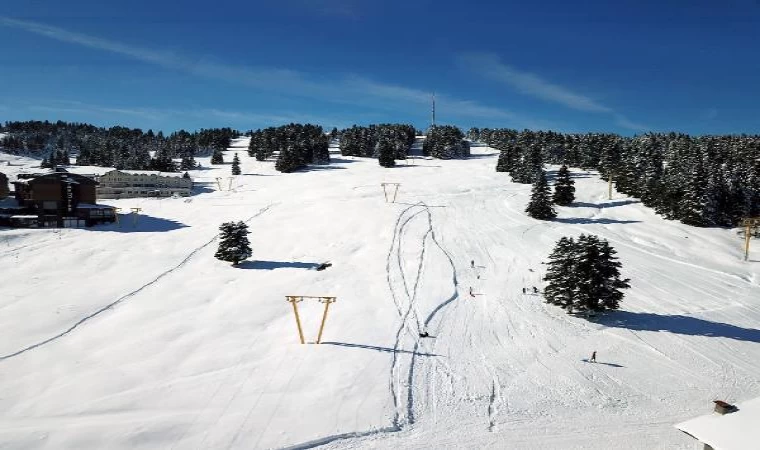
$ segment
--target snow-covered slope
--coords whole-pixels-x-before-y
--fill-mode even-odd
[[[708,411],[714,398],[737,402],[760,395],[760,264],[741,262],[741,240],[730,230],[698,229],[665,220],[623,195],[606,201],[606,184],[592,174],[576,171],[578,204],[559,209],[559,219],[547,223],[526,217],[523,211],[530,189],[494,171],[496,151],[474,146],[471,160],[438,161],[421,158],[393,169],[381,169],[374,160],[335,157],[333,165],[295,174],[279,175],[269,162],[257,162],[245,154],[245,139],[234,148],[242,159],[244,174],[229,180],[229,165],[190,172],[202,185],[191,199],[140,199],[104,201],[125,208],[142,207],[137,223],[123,215],[122,224],[83,230],[0,230],[0,447],[18,449],[198,449],[310,447],[345,448],[691,448],[693,442],[671,425]],[[569,316],[521,288],[542,287],[543,262],[558,238],[585,232],[599,234],[616,247],[632,285],[618,312],[591,322]],[[321,345],[300,345],[287,295],[335,295]],[[213,258],[218,224],[227,220],[246,220],[252,230],[253,259],[236,269]],[[323,309],[315,300],[298,305],[308,341],[315,341]],[[397,203],[385,203],[381,182],[401,182]],[[315,264],[329,260],[334,265],[325,271],[310,270]],[[596,349],[598,364],[582,361]],[[424,328],[433,338],[417,338]]]

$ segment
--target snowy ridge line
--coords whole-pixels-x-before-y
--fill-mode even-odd
[[[51,337],[37,343],[28,346],[12,353],[6,355],[0,356],[0,361],[6,360],[20,355],[29,351],[40,347],[57,340],[69,334],[80,326],[106,311],[139,293],[154,284],[183,266],[198,253],[216,241],[219,235],[219,233],[207,242],[195,249],[189,254],[177,265],[161,273],[157,277],[133,291],[104,306],[92,313],[84,317],[65,330]],[[267,212],[275,204],[270,204],[260,210],[254,215],[244,221],[247,222]]]

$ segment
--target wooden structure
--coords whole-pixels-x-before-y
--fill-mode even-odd
[[[386,203],[389,202],[389,198],[391,198],[391,203],[395,203],[395,202],[400,185],[400,183],[385,183],[381,183],[383,190]],[[389,185],[392,189],[392,197],[390,197],[390,190]]]
[[[746,218],[742,220],[741,224],[745,229],[745,253],[744,260],[747,261],[749,256],[750,243],[753,232],[757,232],[758,227],[760,227],[760,217],[756,217],[754,218]]]
[[[286,300],[292,304],[293,310],[301,344],[306,344],[305,340],[303,330],[297,305],[299,303],[305,299],[316,299],[325,305],[316,343],[320,345],[330,305],[336,301],[336,297],[326,296],[286,296]]]
[[[8,181],[8,177],[4,174],[0,172],[0,199],[3,199],[8,197],[10,192],[9,187]]]
[[[54,172],[45,174],[25,174],[19,175],[19,180],[14,182],[16,202],[21,209],[18,214],[27,216],[38,215],[38,227],[80,227],[116,221],[114,207],[96,204],[96,189],[97,181],[90,177],[66,172],[61,168]]]

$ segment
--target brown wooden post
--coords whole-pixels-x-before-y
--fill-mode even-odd
[[[325,307],[316,343],[320,345],[323,331],[328,313],[329,305],[337,300],[333,297],[325,297],[321,299],[320,298],[320,302],[324,303]]]
[[[300,319],[296,304],[301,301],[300,297],[292,296],[287,296],[287,301],[292,304],[295,317],[299,335],[300,341],[301,344],[305,344],[305,341],[303,333]]]
[[[750,220],[745,220],[746,224],[745,235],[745,256],[744,261],[748,261],[749,250],[750,246],[751,234],[752,229],[751,222]]]

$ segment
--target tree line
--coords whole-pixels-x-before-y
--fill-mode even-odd
[[[379,164],[384,167],[393,167],[396,160],[403,160],[407,158],[409,151],[415,139],[416,131],[412,125],[404,124],[373,124],[368,126],[353,126],[337,133],[340,143],[341,155],[346,156],[352,156],[378,158]]]
[[[429,130],[425,141],[423,145],[423,154],[426,156],[431,156],[438,159],[454,159],[465,158],[470,155],[470,147],[468,142],[464,140],[465,135],[460,129],[454,126],[446,125],[441,126],[432,126]]]
[[[534,183],[536,175],[543,163],[562,164],[588,169],[598,170],[605,179],[611,176],[619,192],[641,199],[642,203],[667,218],[696,226],[735,226],[742,218],[760,215],[760,135],[695,136],[672,133],[652,133],[631,137],[600,133],[572,134],[538,131],[503,129],[482,129],[474,128],[468,131],[468,138],[481,142],[500,150],[496,171],[509,172],[515,182]]]
[[[248,152],[250,156],[254,157],[259,161],[263,161],[277,154],[275,166],[276,170],[287,173],[304,168],[310,164],[330,164],[329,147],[329,137],[324,132],[321,126],[291,123],[283,126],[256,130],[252,132]]]
[[[23,153],[43,157],[42,165],[50,167],[69,164],[73,155],[78,165],[91,165],[136,170],[157,170],[171,172],[195,168],[195,156],[209,154],[216,150],[220,151],[229,147],[231,138],[238,136],[240,132],[229,128],[203,129],[192,133],[182,130],[166,135],[161,132],[146,131],[118,126],[108,128],[79,123],[39,121],[26,121],[22,122],[6,122],[0,129],[5,135],[0,141],[0,147],[3,151],[16,154]],[[172,159],[183,158],[179,167]]]

